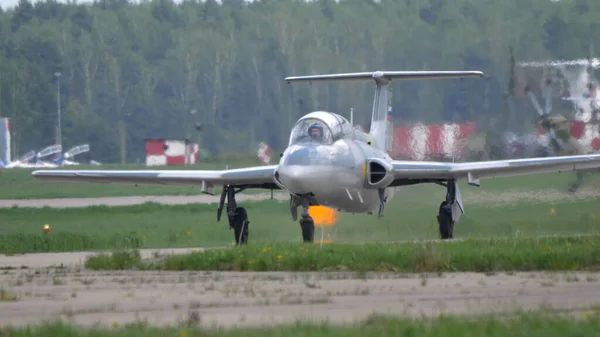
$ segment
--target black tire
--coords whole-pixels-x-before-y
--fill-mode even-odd
[[[313,243],[314,241],[314,234],[315,228],[313,219],[310,217],[302,217],[300,221],[300,223],[302,231],[303,242],[308,243]]]
[[[246,244],[248,240],[248,228],[249,222],[246,209],[242,207],[236,208],[233,224],[234,234],[234,238],[237,245]]]
[[[569,183],[568,188],[568,192],[571,193],[576,193],[580,186],[583,179],[583,174],[580,172],[576,172],[576,176],[575,180]]]
[[[437,219],[439,226],[439,232],[441,240],[452,239],[453,237],[453,231],[454,223],[452,219],[451,211],[444,208],[448,203],[445,201],[440,204],[439,213]]]
[[[570,182],[568,186],[568,193],[576,193],[579,187],[579,184],[576,182]]]

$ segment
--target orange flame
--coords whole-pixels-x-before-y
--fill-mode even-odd
[[[310,206],[308,210],[309,215],[313,218],[314,224],[317,226],[333,226],[336,224],[338,216],[338,212],[331,208],[323,206]]]

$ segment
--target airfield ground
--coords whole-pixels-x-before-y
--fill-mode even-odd
[[[0,208],[2,231],[0,235],[0,251],[5,253],[98,250],[124,248],[126,244],[140,244],[128,248],[166,248],[227,246],[233,242],[233,234],[229,229],[225,218],[216,223],[216,196],[158,196],[153,197],[112,197],[81,200],[73,199],[51,199],[42,201],[16,200],[3,201],[5,208]],[[462,192],[466,210],[454,233],[457,238],[506,236],[511,237],[600,233],[600,213],[597,206],[600,198],[600,190],[590,183],[573,195],[555,188],[508,188],[504,189],[465,187]],[[316,238],[333,240],[338,243],[372,242],[433,239],[437,237],[436,211],[445,190],[437,186],[412,186],[404,188],[385,209],[385,216],[381,219],[368,215],[341,214],[335,227],[316,228]],[[268,194],[240,195],[241,204],[248,209],[250,220],[250,242],[298,242],[300,238],[299,224],[290,219],[287,196],[275,192],[273,201]],[[150,200],[158,203],[126,206],[87,206],[91,203],[112,205]],[[42,228],[46,223],[53,229],[46,235],[42,233]],[[30,207],[44,205],[52,206],[48,208]],[[201,204],[200,201],[209,201],[213,204]],[[262,197],[267,200],[252,201]],[[15,204],[22,207],[13,208]],[[66,206],[78,207],[56,208]]]
[[[118,325],[142,319],[156,325],[176,324],[209,326],[213,323],[226,327],[293,322],[299,318],[328,319],[334,322],[352,322],[375,313],[436,317],[442,312],[448,314],[465,314],[504,311],[514,309],[562,309],[577,318],[600,317],[595,310],[600,302],[600,273],[589,271],[538,272],[444,273],[432,275],[396,273],[284,273],[180,271],[92,271],[84,267],[85,258],[93,253],[48,253],[0,256],[1,276],[0,325],[40,323],[46,319],[60,318],[84,325],[100,322],[106,325]],[[34,247],[24,244],[42,238],[51,242],[56,251],[67,248],[60,245],[72,235],[97,241],[112,235],[133,232],[147,239],[141,247],[171,247],[165,252],[178,254],[190,252],[181,246],[227,246],[233,241],[225,223],[215,224],[215,205],[197,205],[202,201],[214,202],[217,197],[205,196],[150,197],[155,204],[131,206],[132,203],[148,201],[131,197],[81,200],[58,199],[41,201],[51,208],[37,208],[41,200],[2,200],[1,216],[5,243],[20,236],[22,247],[29,251],[43,251],[50,246]],[[569,176],[562,175],[555,180],[510,180],[484,181],[481,188],[462,187],[467,212],[455,231],[457,237],[524,236],[594,234],[600,227],[598,178],[594,178],[574,196],[564,192]],[[334,236],[337,242],[422,240],[436,236],[435,211],[445,191],[437,186],[407,187],[386,210],[386,217],[376,221],[372,217],[354,216],[341,217]],[[264,242],[298,240],[300,227],[289,220],[286,197],[279,199],[277,191],[274,199],[247,203],[252,223],[251,241],[263,237]],[[89,203],[111,205],[126,203],[129,207],[87,207]],[[40,231],[44,223],[52,224],[52,232],[44,236]],[[155,258],[155,249],[141,250],[143,257]],[[270,194],[255,194],[251,198],[269,198]],[[89,246],[90,250],[111,249],[107,247]],[[175,236],[174,241],[168,241],[169,232]],[[591,328],[598,327],[600,320],[596,319]],[[598,259],[595,249],[590,256]]]
[[[16,301],[0,301],[0,324],[21,325],[39,323],[45,320],[61,319],[88,326],[99,322],[106,326],[145,320],[156,326],[177,325],[194,319],[199,325],[228,327],[267,324],[294,323],[297,319],[328,320],[333,323],[349,323],[366,318],[374,313],[418,317],[437,317],[441,314],[476,314],[517,310],[565,310],[581,318],[594,314],[594,308],[600,301],[600,274],[584,272],[560,273],[501,273],[495,274],[473,273],[451,273],[440,275],[421,275],[374,273],[358,279],[354,273],[251,273],[136,271],[118,271],[96,272],[83,270],[81,265],[66,265],[62,268],[43,268],[35,260],[36,268],[17,270],[6,270],[0,277],[0,281],[10,293],[17,296]],[[55,255],[52,262],[47,257],[30,255],[30,259],[60,264],[75,258]],[[1,265],[7,258],[0,258]]]

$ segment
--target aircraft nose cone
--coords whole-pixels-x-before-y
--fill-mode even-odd
[[[307,166],[297,165],[285,165],[278,168],[277,172],[279,181],[292,193],[301,194],[312,192],[310,186],[311,188],[312,183],[310,183],[316,179],[316,177]]]

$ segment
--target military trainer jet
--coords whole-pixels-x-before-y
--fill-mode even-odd
[[[245,209],[237,205],[235,195],[247,188],[280,189],[289,192],[291,217],[296,221],[298,206],[303,208],[300,223],[304,242],[313,242],[314,224],[308,212],[309,206],[320,205],[350,213],[377,213],[381,217],[386,203],[390,201],[398,186],[426,183],[434,183],[446,187],[445,197],[438,210],[439,233],[442,239],[449,239],[453,237],[454,224],[464,212],[458,181],[465,178],[470,185],[478,186],[481,178],[503,177],[589,168],[600,168],[600,155],[583,155],[458,163],[392,160],[388,154],[391,146],[391,103],[392,91],[390,85],[393,79],[418,79],[484,77],[481,71],[378,71],[370,72],[288,77],[286,82],[351,81],[375,81],[375,94],[369,133],[356,130],[347,119],[335,113],[320,111],[311,112],[299,119],[292,128],[288,146],[282,154],[278,164],[273,165],[221,170],[166,170],[144,171],[88,170],[39,170],[32,173],[35,178],[44,180],[67,181],[110,182],[137,184],[180,185],[200,185],[203,193],[212,193],[214,185],[223,187],[217,211],[217,221],[219,221],[226,201],[229,224],[234,230],[236,244],[246,243],[248,239],[248,217]]]

